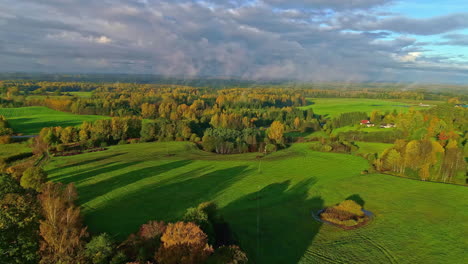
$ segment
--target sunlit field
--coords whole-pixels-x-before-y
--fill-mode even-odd
[[[379,174],[361,175],[362,171],[368,168],[368,161],[354,155],[314,152],[308,149],[309,143],[301,143],[259,159],[256,153],[229,155],[217,155],[200,151],[192,143],[170,142],[166,143],[148,143],[114,146],[105,151],[68,157],[53,158],[46,168],[51,180],[66,183],[75,182],[80,196],[79,203],[82,207],[86,223],[92,233],[108,232],[119,239],[124,239],[141,225],[149,220],[175,221],[181,217],[186,209],[204,201],[215,201],[219,206],[222,214],[231,225],[241,245],[253,263],[459,263],[468,245],[464,238],[468,235],[466,187],[446,184],[423,182]],[[333,226],[323,225],[312,218],[312,213],[324,207],[333,205],[348,198],[356,201],[375,214],[375,219],[366,226],[355,230],[345,231]],[[366,151],[382,151],[386,144],[358,143]]]
[[[413,103],[384,100],[373,99],[351,98],[309,98],[308,101],[312,104],[302,108],[305,109],[312,108],[316,114],[329,116],[330,117],[334,117],[347,112],[363,112],[370,113],[375,110],[381,111],[383,113],[387,111],[391,112],[395,110],[398,112],[407,112],[411,108],[419,110],[429,108],[419,106],[419,103]],[[422,101],[423,104],[431,104],[426,101]]]
[[[31,135],[38,134],[42,128],[46,127],[63,126],[61,127],[70,126],[76,126],[81,124],[85,121],[94,121],[100,119],[109,118],[104,116],[92,115],[78,115],[54,110],[44,107],[35,106],[33,107],[9,108],[0,108],[0,116],[3,116],[7,118],[10,125],[15,133],[21,133],[25,135]]]

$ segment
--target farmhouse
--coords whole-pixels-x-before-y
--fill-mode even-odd
[[[373,127],[376,125],[372,123],[368,120],[361,120],[360,125],[362,126],[364,125],[368,127]]]

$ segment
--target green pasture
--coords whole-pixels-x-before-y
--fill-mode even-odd
[[[90,98],[92,96],[92,92],[65,92],[68,93],[74,96],[85,98]]]
[[[383,143],[365,142],[361,142],[357,141],[359,142],[354,142],[359,148],[360,149],[356,152],[360,154],[373,153],[380,153],[384,151],[384,150],[388,148],[393,147],[393,144]]]
[[[45,127],[62,126],[75,126],[79,125],[84,121],[94,121],[100,119],[109,118],[104,116],[92,115],[80,115],[53,110],[46,107],[39,107],[33,106],[35,107],[7,108],[0,108],[0,114],[6,117],[10,125],[13,129],[15,133],[21,133],[25,135],[29,135],[38,134],[41,129]]]
[[[51,180],[76,184],[79,193],[85,221],[92,233],[107,232],[119,239],[124,239],[141,225],[149,220],[177,221],[187,209],[205,201],[213,200],[219,205],[221,213],[230,224],[236,235],[242,248],[246,251],[252,263],[462,263],[468,246],[468,203],[466,187],[446,184],[424,182],[379,174],[360,175],[368,166],[367,160],[356,156],[343,154],[312,152],[308,143],[295,144],[289,148],[259,159],[256,153],[233,155],[217,155],[200,151],[192,143],[180,142],[148,143],[114,146],[105,151],[66,157],[55,157],[46,167]],[[324,207],[333,205],[346,199],[354,199],[375,214],[375,219],[367,226],[354,230],[345,231],[336,227],[322,224],[312,218],[312,213]],[[384,146],[365,144],[368,149],[380,149]]]
[[[374,109],[383,112],[396,110],[398,112],[405,112],[412,108],[417,109],[427,109],[430,107],[421,107],[416,103],[412,103],[393,101],[374,99],[348,98],[309,98],[308,101],[312,104],[301,108],[304,109],[312,108],[315,114],[323,115],[331,117],[335,117],[343,113],[350,112],[366,112],[370,114]],[[424,104],[432,104],[429,102],[425,101]]]
[[[355,131],[372,132],[391,131],[393,131],[397,129],[395,128],[381,128],[378,126],[371,127],[361,126],[358,124],[354,126],[346,126],[333,129],[332,133],[335,135],[336,135],[341,132]]]
[[[0,158],[2,158],[10,156],[21,153],[27,152],[31,152],[31,149],[27,146],[26,142],[21,143],[3,144],[0,144]]]
[[[48,98],[55,99],[72,99],[71,95],[72,96],[74,96],[84,98],[89,98],[92,96],[92,92],[62,92],[62,95],[57,95],[56,93],[52,92],[45,92],[47,93],[37,94],[29,94],[27,97],[27,99],[44,99]]]

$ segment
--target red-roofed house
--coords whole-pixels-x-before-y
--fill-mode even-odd
[[[360,125],[366,125],[367,127],[371,127],[376,126],[368,120],[361,120]]]

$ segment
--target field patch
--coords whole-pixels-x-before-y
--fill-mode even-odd
[[[9,156],[21,153],[30,152],[31,152],[31,149],[24,143],[14,143],[10,144],[0,144],[0,158],[4,158]]]
[[[393,144],[384,143],[366,142],[354,142],[359,148],[360,149],[356,152],[361,154],[372,153],[378,153],[378,154],[384,151],[384,150],[393,146]]]
[[[0,114],[6,117],[10,125],[13,129],[15,133],[21,133],[25,135],[34,135],[39,133],[42,128],[47,127],[60,126],[64,127],[69,126],[76,126],[85,121],[94,121],[100,119],[110,118],[109,117],[94,115],[79,115],[53,110],[46,107],[39,107],[33,106],[35,107],[7,108],[0,108]]]
[[[419,109],[427,109],[430,107],[423,107],[419,106],[419,103],[413,103],[372,99],[350,98],[309,98],[308,101],[312,104],[301,108],[304,109],[313,108],[314,113],[331,117],[335,117],[343,113],[350,112],[365,112],[370,114],[374,109],[383,112],[396,110],[398,112],[407,112],[410,108]],[[424,102],[424,104],[430,104],[432,103]]]
[[[233,155],[217,155],[200,151],[191,144],[184,142],[166,142],[112,146],[106,151],[86,154],[70,157],[55,157],[46,168],[51,180],[66,183],[74,182],[78,190],[86,224],[93,233],[107,232],[121,240],[149,220],[175,221],[181,217],[187,208],[195,206],[204,201],[213,200],[219,205],[221,213],[231,225],[243,248],[253,263],[455,263],[465,254],[466,245],[465,236],[467,213],[466,187],[417,181],[379,174],[360,175],[361,171],[368,168],[367,161],[359,157],[343,154],[314,152],[309,149],[309,143],[300,143],[261,159],[256,159],[256,153]],[[323,225],[313,219],[311,212],[336,204],[347,199],[359,201],[368,210],[374,213],[375,218],[370,224],[358,229],[345,231],[333,226]]]

